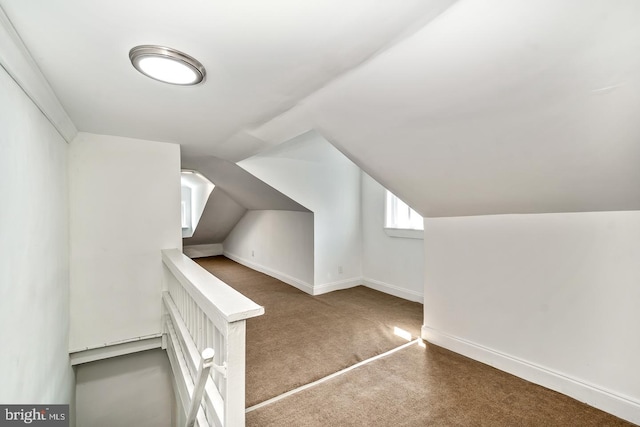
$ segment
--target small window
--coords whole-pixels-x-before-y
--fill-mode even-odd
[[[192,204],[191,195],[192,193],[190,188],[186,186],[181,186],[181,224],[183,236],[184,238],[191,231],[192,225]]]
[[[183,200],[181,203],[181,221],[182,227],[183,229],[188,228],[189,228],[189,221],[190,223],[187,213],[187,205],[186,201]]]
[[[423,217],[387,189],[385,204],[385,230],[390,236],[397,237],[422,238],[424,228]]]

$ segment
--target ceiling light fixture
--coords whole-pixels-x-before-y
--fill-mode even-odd
[[[204,66],[194,58],[184,53],[168,47],[157,46],[153,45],[143,45],[137,46],[130,50],[129,57],[133,66],[141,73],[153,79],[167,83],[178,85],[195,85],[201,83],[204,79],[206,75]]]

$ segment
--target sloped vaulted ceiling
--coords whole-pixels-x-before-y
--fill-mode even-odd
[[[357,163],[425,216],[450,216],[484,214],[627,210],[640,210],[640,24],[640,2],[606,1],[562,1],[490,1],[458,3],[416,34],[308,99],[306,107],[316,128]]]
[[[215,243],[222,243],[247,210],[284,210],[306,212],[310,212],[308,209],[257,178],[236,164],[228,161],[211,156],[199,156],[195,157],[183,156],[182,161],[182,168],[196,170],[214,183],[215,187],[206,204],[198,227],[192,237],[184,240],[186,245],[191,245]]]
[[[297,134],[301,116],[363,169],[426,216],[458,216],[487,214],[630,210],[640,209],[640,30],[640,3],[629,1],[586,1],[507,1],[459,2],[419,31],[306,99],[302,104],[252,132],[254,136],[273,141],[288,132]]]
[[[230,197],[221,188],[215,188],[207,201],[200,221],[192,237],[183,239],[184,246],[218,243],[223,243],[225,239],[244,215],[247,210]]]
[[[214,156],[234,161],[251,156],[264,147],[262,143],[242,131],[265,122],[292,107],[299,101],[339,75],[356,66],[442,12],[454,0],[405,0],[398,2],[383,0],[179,0],[122,0],[100,1],[74,0],[0,0],[1,5],[51,84],[79,131],[115,135],[182,144],[185,153]],[[129,49],[142,44],[155,44],[173,47],[197,58],[207,69],[207,79],[201,86],[184,88],[163,84],[146,78],[132,68],[128,57]]]
[[[181,143],[184,153],[193,157],[212,155],[236,162],[314,127],[367,172],[426,216],[444,216],[640,209],[640,44],[640,2],[629,0],[568,0],[402,1],[252,1],[146,0],[105,2],[0,0],[0,4],[9,16],[79,130]],[[177,88],[146,79],[131,68],[126,54],[131,47],[145,43],[167,44],[200,58],[210,72],[204,86]]]
[[[360,166],[426,216],[457,216],[486,214],[629,210],[640,210],[640,25],[640,2],[610,1],[564,1],[502,1],[460,2],[412,36],[309,97],[294,110],[255,130],[253,134],[267,140],[286,134],[288,128],[295,132],[299,117],[303,117]]]
[[[197,170],[203,175],[226,193],[238,204],[248,210],[285,210],[311,212],[303,206],[257,178],[236,164],[228,161],[211,156],[201,156],[193,157],[185,156],[182,160],[182,168]]]

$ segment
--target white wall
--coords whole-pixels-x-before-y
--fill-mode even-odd
[[[640,424],[640,371],[637,366],[640,355],[640,309],[640,212],[603,212],[597,213],[514,215],[425,219],[425,255],[426,265],[424,338],[567,394]]]
[[[71,403],[74,378],[68,355],[69,299],[69,273],[67,159],[67,144],[41,112],[5,72],[0,67],[0,326],[0,403]]]
[[[214,188],[214,185],[204,177],[199,175],[195,175],[201,180],[197,185],[192,186],[191,201],[191,223],[193,229],[197,229],[199,223],[209,197]]]
[[[78,426],[105,427],[124,426],[155,427],[172,427],[175,414],[175,398],[173,393],[171,368],[165,351],[157,349],[79,365],[77,371],[76,413]]]
[[[166,248],[181,248],[180,205],[180,153],[178,145],[126,138],[80,133],[70,145],[69,167],[71,230],[71,321],[70,350],[91,348],[160,332],[162,267],[160,250]]]
[[[237,163],[242,167],[265,182],[314,212],[314,255],[315,259],[314,294],[359,284],[362,276],[361,257],[360,192],[360,169],[316,132],[308,132],[273,149]]]
[[[188,237],[192,237],[199,224],[202,215],[211,193],[214,189],[214,185],[204,176],[194,171],[182,171],[181,176],[182,200],[188,208],[188,215],[189,219],[187,229],[183,228],[182,233],[183,238]]]
[[[313,262],[314,234],[313,230],[314,222],[313,214],[308,212],[265,210],[249,210],[233,229],[223,244],[225,256],[257,270],[266,273],[309,293],[313,292],[314,263]]]
[[[364,284],[375,289],[413,301],[422,302],[424,290],[424,244],[422,239],[394,237],[389,236],[384,230],[384,214],[386,189],[363,171],[362,176],[362,211],[363,247],[362,260],[363,280]]]

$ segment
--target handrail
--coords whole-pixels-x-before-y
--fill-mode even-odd
[[[167,345],[168,354],[171,361],[177,349],[181,349],[182,357],[180,360],[183,364],[180,369],[183,378],[192,378],[197,376],[197,367],[199,363],[200,355],[197,350],[193,339],[191,339],[190,334],[169,294],[166,291],[163,295],[163,300],[165,308],[168,317],[166,326],[168,334]],[[224,400],[218,389],[209,381],[205,387],[205,405],[209,407],[211,413],[215,413],[217,418],[224,419]],[[190,383],[186,383],[186,389],[178,393],[183,401],[183,406],[187,405],[186,401],[189,395],[194,394],[188,390]],[[180,385],[179,381],[175,382]]]
[[[162,250],[162,257],[165,264],[203,311],[214,321],[218,319],[229,323],[254,317],[264,314],[264,308],[235,290],[194,262],[177,249]]]
[[[167,326],[167,343],[166,348],[171,367],[174,373],[176,389],[176,398],[179,398],[183,408],[190,404],[190,397],[193,393],[194,388],[192,382],[188,380],[191,375],[183,357],[179,356],[179,345],[176,331],[170,323]],[[196,417],[199,427],[206,427],[211,425],[205,416],[202,412],[198,412]],[[218,406],[220,407],[224,405],[220,402]],[[221,422],[216,425],[222,425]],[[219,401],[222,401],[221,396]]]
[[[164,343],[175,376],[176,393],[180,398],[188,426],[245,427],[245,378],[246,320],[264,313],[264,309],[205,270],[177,249],[162,250],[165,290],[162,296],[164,317],[163,321],[165,334]]]
[[[209,372],[214,364],[213,360],[216,352],[211,348],[207,348],[201,353],[201,358],[196,377],[197,378],[193,393],[185,426],[188,427],[193,427],[195,423],[197,414],[200,408],[202,401],[205,387],[207,380],[209,377]]]

